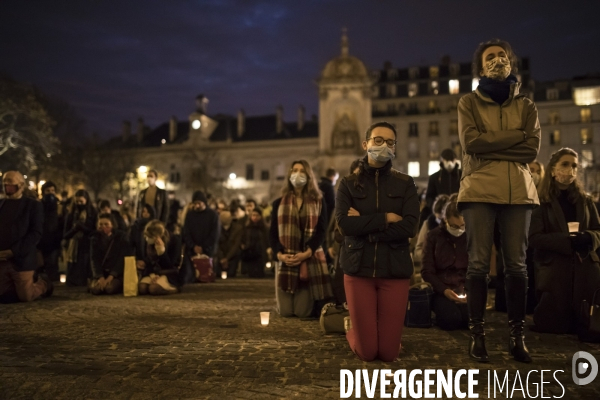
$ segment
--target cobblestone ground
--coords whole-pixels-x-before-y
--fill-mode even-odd
[[[7,399],[199,399],[340,398],[340,369],[443,369],[480,368],[480,398],[487,398],[487,367],[503,373],[509,371],[511,390],[518,369],[524,386],[528,370],[565,370],[556,375],[565,388],[564,399],[600,399],[600,376],[588,386],[575,386],[571,378],[571,358],[576,351],[582,350],[600,356],[600,346],[581,343],[571,336],[528,333],[528,344],[535,361],[530,365],[518,364],[508,357],[505,349],[507,337],[504,314],[491,313],[488,334],[489,349],[493,362],[487,366],[471,362],[466,355],[467,332],[444,332],[437,329],[406,329],[400,361],[389,364],[379,362],[363,363],[351,353],[343,336],[323,336],[316,320],[283,319],[273,314],[273,280],[230,279],[212,284],[199,284],[186,287],[184,293],[161,298],[142,297],[126,298],[119,296],[94,297],[77,288],[56,287],[54,297],[29,304],[0,305],[0,397]],[[559,385],[545,384],[544,396],[561,396],[562,390]],[[271,310],[271,321],[268,327],[260,327],[259,312]],[[530,395],[534,396],[541,377],[534,372],[529,381]],[[517,390],[511,398],[523,398],[522,392]],[[544,381],[555,382],[547,372]],[[506,398],[506,388],[502,395],[498,393],[495,398]]]

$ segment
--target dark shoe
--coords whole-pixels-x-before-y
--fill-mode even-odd
[[[486,308],[487,298],[487,286],[488,284],[486,276],[473,276],[466,279],[465,285],[465,289],[467,293],[467,301],[469,317],[470,340],[469,345],[469,356],[474,359],[480,362],[489,362],[489,357],[485,345],[484,317]]]
[[[507,310],[510,336],[509,339],[508,350],[515,360],[524,363],[531,363],[532,361],[527,348],[524,342],[524,330],[526,307],[527,297],[528,281],[527,277],[519,276],[506,276],[505,281]]]
[[[46,284],[46,289],[45,293],[40,297],[44,298],[49,297],[53,294],[54,286],[52,282],[49,278],[45,273],[39,273],[38,276],[38,280],[43,280]]]

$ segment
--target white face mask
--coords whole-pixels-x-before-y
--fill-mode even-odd
[[[541,179],[541,176],[537,173],[531,173],[533,182],[536,187],[539,183]]]
[[[289,179],[292,185],[296,188],[303,187],[305,186],[307,182],[307,178],[306,174],[299,172],[295,172],[293,173],[292,173]]]
[[[457,163],[454,160],[452,161],[443,160],[442,162],[445,169],[449,172],[453,171]]]
[[[451,234],[456,237],[460,237],[461,235],[465,233],[465,229],[454,229],[447,225],[447,231]]]
[[[375,145],[370,147],[367,151],[370,158],[378,162],[386,162],[395,158],[395,154],[394,154],[393,150],[385,144],[379,146]]]

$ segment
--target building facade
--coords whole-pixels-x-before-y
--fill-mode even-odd
[[[124,121],[122,137],[110,140],[109,145],[127,157],[133,157],[137,166],[159,170],[159,185],[176,192],[179,198],[189,201],[194,190],[201,189],[210,192],[216,197],[251,197],[261,201],[277,197],[292,161],[305,158],[313,167],[317,177],[332,166],[345,175],[352,161],[364,154],[361,145],[366,128],[373,122],[386,121],[394,125],[399,133],[394,167],[414,177],[419,188],[425,188],[428,176],[439,169],[439,155],[444,148],[452,148],[460,158],[461,150],[458,135],[457,103],[461,96],[472,91],[478,84],[471,71],[471,63],[453,63],[445,56],[439,65],[404,68],[395,68],[387,61],[381,70],[369,71],[361,60],[349,54],[348,38],[344,31],[341,42],[341,53],[326,64],[318,80],[319,116],[306,117],[303,106],[299,106],[293,118],[285,118],[283,107],[276,107],[274,115],[246,116],[242,109],[236,116],[207,114],[207,97],[198,96],[195,109],[186,121],[177,121],[174,117],[153,130],[149,130],[140,119],[135,136],[131,135],[131,124]],[[588,190],[596,190],[595,158],[600,156],[600,137],[594,138],[600,131],[600,79],[580,79],[550,82],[535,85],[530,75],[528,58],[519,60],[518,78],[522,84],[522,90],[537,102],[542,129],[541,162],[546,165],[551,153],[562,146],[570,146],[582,155],[581,166],[587,168],[585,177]]]

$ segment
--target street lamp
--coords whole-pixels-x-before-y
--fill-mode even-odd
[[[229,175],[229,179],[231,180],[235,180],[237,177],[238,176],[234,173],[230,173]]]
[[[201,126],[201,121],[197,119],[192,122],[192,128],[196,130],[200,128]]]
[[[138,168],[138,172],[143,173],[147,173],[148,169],[148,167],[146,166],[139,166]]]

